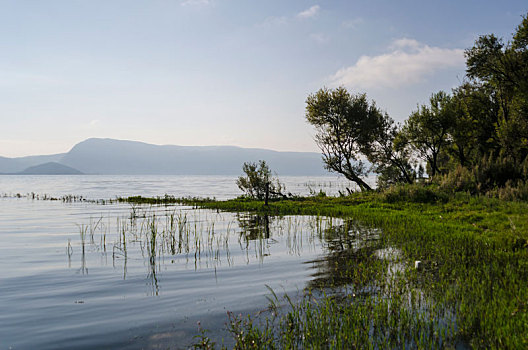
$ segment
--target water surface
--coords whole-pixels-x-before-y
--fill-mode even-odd
[[[0,195],[7,195],[12,196],[18,194],[25,195],[32,192],[41,195],[45,194],[57,197],[68,195],[82,196],[89,199],[113,199],[119,196],[123,197],[139,195],[146,196],[162,196],[166,194],[178,197],[214,197],[218,199],[225,199],[234,198],[242,194],[236,185],[237,175],[227,176],[212,176],[208,175],[198,176],[172,175],[77,175],[73,176],[57,175],[0,175]],[[354,185],[342,177],[330,176],[281,176],[280,181],[286,185],[286,192],[299,195],[308,195],[322,190],[329,195],[337,195],[340,191],[346,194],[346,188],[355,189]]]
[[[268,285],[279,294],[297,295],[307,286],[320,284],[330,278],[327,267],[337,253],[336,237],[331,234],[344,224],[342,220],[307,216],[260,217],[245,213],[225,213],[179,206],[134,206],[116,203],[104,205],[87,202],[69,203],[8,196],[0,198],[0,342],[0,349],[127,348],[133,349],[187,348],[198,331],[197,322],[211,331],[211,337],[219,343],[225,335],[226,312],[255,313],[267,308]],[[1,193],[46,193],[57,196],[73,194],[95,199],[131,195],[155,196],[159,195],[232,197],[235,192],[232,178],[220,177],[137,177],[95,176],[65,177],[1,176]],[[339,184],[327,179],[296,178],[288,180],[303,182],[292,187],[300,189],[323,184],[327,190],[338,188]],[[352,237],[355,232],[345,232],[343,236]]]

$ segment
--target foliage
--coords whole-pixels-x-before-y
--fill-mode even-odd
[[[417,165],[413,160],[411,145],[409,141],[402,132],[401,128],[386,114],[380,119],[380,126],[378,131],[368,148],[367,156],[372,165],[372,170],[378,175],[377,182],[378,188],[386,188],[391,185],[402,183],[412,184],[415,180],[418,174]]]
[[[466,51],[467,65],[467,73],[469,78],[490,90],[494,99],[499,102],[498,117],[495,125],[496,131],[496,138],[500,147],[500,152],[512,157],[517,161],[523,161],[528,154],[528,45],[528,16],[524,16],[513,37],[512,41],[504,44],[502,40],[492,34],[479,37],[474,46]]]
[[[419,106],[409,117],[401,130],[382,133],[377,135],[387,135],[384,150],[399,152],[405,166],[395,169],[394,162],[385,162],[377,156],[369,158],[380,175],[378,183],[380,187],[406,182],[411,184],[417,176],[416,166],[426,162],[428,176],[448,191],[468,191],[472,193],[487,193],[508,186],[513,189],[528,180],[528,174],[525,170],[528,159],[528,14],[517,28],[512,40],[505,44],[503,40],[493,35],[485,35],[478,38],[473,46],[466,51],[467,78],[460,86],[454,89],[451,94],[441,91],[432,95],[428,104]],[[418,159],[414,162],[413,153]]]
[[[251,317],[243,318],[241,314],[237,316],[228,311],[229,321],[228,327],[235,341],[234,349],[238,350],[261,349],[274,349],[273,342],[273,335],[270,328],[265,326],[263,331],[259,327],[255,326]]]
[[[448,194],[441,190],[432,186],[425,186],[421,184],[415,184],[411,185],[397,185],[391,187],[382,193],[383,200],[389,203],[403,202],[422,203],[427,203],[446,202],[449,198]]]
[[[260,160],[258,164],[251,162],[245,162],[242,169],[246,176],[240,176],[236,182],[237,186],[251,198],[253,198],[261,200],[265,198],[267,190],[270,198],[282,196],[282,192],[283,186],[278,179],[273,177],[270,169],[264,160]]]
[[[192,344],[192,349],[211,350],[216,348],[216,343],[211,340],[207,335],[207,330],[202,328],[200,324],[200,322],[198,325],[200,334],[193,337],[196,341],[196,342]]]
[[[323,154],[323,161],[327,169],[343,175],[349,180],[356,183],[363,190],[371,190],[371,187],[361,178],[368,174],[368,169],[363,161],[369,151],[369,147],[378,133],[384,118],[383,114],[376,106],[374,102],[369,103],[365,94],[351,95],[343,86],[336,89],[324,88],[309,96],[306,101],[306,120],[315,127],[317,132],[315,139]]]
[[[456,169],[441,177],[436,179],[439,184],[439,188],[446,191],[450,193],[459,192],[467,192],[472,194],[476,194],[480,191],[480,186],[477,181],[474,173],[467,168],[460,165],[456,167]]]
[[[431,96],[429,105],[423,105],[419,107],[417,111],[413,112],[406,122],[403,131],[405,136],[412,144],[421,157],[427,161],[428,169],[428,173],[433,177],[442,171],[439,168],[439,156],[441,152],[449,143],[448,132],[453,123],[454,117],[454,112],[451,103],[451,97],[443,91],[441,91]]]
[[[487,192],[487,195],[498,198],[502,200],[510,201],[519,200],[524,201],[528,201],[528,180],[523,180],[515,183],[508,181],[505,186],[501,188],[497,187]]]
[[[341,174],[364,190],[372,189],[362,178],[372,171],[378,174],[378,188],[385,188],[403,183],[411,184],[422,177],[422,166],[426,165],[428,177],[449,191],[465,191],[485,193],[507,185],[512,188],[528,180],[528,173],[524,170],[528,161],[528,15],[525,15],[508,44],[492,34],[479,37],[473,46],[465,51],[467,70],[467,76],[463,83],[449,93],[442,91],[432,94],[429,103],[419,106],[400,127],[386,114],[379,110],[374,102],[369,102],[364,94],[351,95],[344,87],[333,89],[323,88],[308,97],[306,103],[306,120],[316,128],[315,139],[323,154],[323,160],[327,169]],[[372,164],[370,168],[365,165],[366,159]]]
[[[435,186],[417,184],[404,186],[392,195],[377,192],[359,193],[344,198],[318,197],[272,202],[268,208],[260,201],[245,201],[237,200],[203,203],[203,207],[236,210],[252,210],[264,213],[323,215],[346,217],[379,230],[383,246],[396,248],[404,254],[396,262],[402,269],[394,273],[386,259],[363,265],[352,257],[334,262],[353,266],[352,275],[369,277],[351,279],[345,290],[336,291],[326,287],[323,293],[314,290],[299,300],[287,300],[286,307],[275,301],[273,309],[277,316],[258,322],[253,318],[239,317],[232,319],[230,329],[239,349],[257,347],[266,349],[289,348],[444,348],[457,347],[488,348],[526,348],[528,344],[528,291],[524,286],[528,281],[528,204],[524,202],[509,202],[461,193],[447,193]],[[430,262],[431,268],[422,272],[412,268],[415,260]]]

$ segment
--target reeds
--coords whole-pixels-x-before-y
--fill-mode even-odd
[[[370,193],[344,198],[316,198],[276,202],[264,207],[261,203],[244,201],[204,202],[203,207],[231,210],[252,210],[259,213],[328,215],[348,218],[378,233],[380,238],[374,246],[380,248],[395,247],[400,252],[391,264],[381,259],[369,259],[374,253],[366,249],[357,251],[357,242],[348,243],[342,239],[324,239],[335,253],[320,263],[329,268],[333,266],[344,274],[332,274],[320,284],[312,285],[312,294],[292,304],[288,301],[281,314],[266,320],[241,317],[231,323],[231,330],[237,348],[249,348],[252,341],[265,349],[290,348],[452,348],[504,348],[519,349],[528,347],[528,265],[528,203],[510,202],[461,194],[448,198],[419,193],[409,202],[401,201],[397,195],[386,201],[384,196]],[[415,260],[422,260],[424,268],[414,269]],[[275,300],[272,309],[278,309]],[[253,335],[245,338],[240,334]],[[326,293],[315,292],[322,289]]]
[[[161,259],[180,260],[195,268],[213,268],[256,260],[263,263],[271,245],[278,237],[287,246],[289,254],[298,254],[307,249],[315,249],[321,244],[325,257],[311,262],[315,271],[306,296],[300,300],[288,298],[281,304],[272,293],[273,307],[277,316],[253,318],[231,316],[230,322],[232,334],[239,348],[251,348],[256,343],[262,348],[430,348],[468,347],[483,348],[524,348],[528,347],[528,254],[528,204],[521,202],[504,202],[493,199],[460,194],[448,199],[418,193],[411,202],[401,201],[397,195],[388,200],[381,195],[369,193],[345,198],[314,198],[271,202],[265,207],[262,202],[239,200],[219,202],[205,200],[185,203],[196,207],[243,212],[235,215],[207,210],[183,210],[172,207],[162,198],[165,214],[153,213],[153,207],[138,206],[137,211],[122,229],[123,237],[112,244],[118,252],[130,249],[127,242],[140,249],[154,277]],[[386,248],[395,249],[398,253],[390,258],[376,252]],[[422,261],[424,268],[414,269],[416,259]]]
[[[152,280],[160,266],[160,260],[170,259],[171,263],[178,262],[195,269],[206,268],[216,268],[223,265],[232,266],[237,263],[249,264],[253,261],[263,264],[267,256],[271,255],[270,246],[281,241],[284,245],[284,250],[287,254],[300,256],[304,250],[314,251],[318,249],[333,249],[324,241],[328,235],[325,230],[333,230],[343,224],[344,220],[319,216],[296,216],[274,217],[239,213],[235,215],[207,210],[191,210],[181,207],[167,206],[133,205],[130,209],[130,213],[116,218],[115,229],[105,222],[104,217],[92,218],[88,224],[80,224],[81,238],[79,244],[83,252],[90,246],[91,251],[105,255],[110,250],[114,267],[123,261],[124,269],[123,276],[126,277],[126,262],[131,257],[144,259],[149,267],[147,277]],[[67,251],[69,257],[74,256],[75,244],[69,240]]]

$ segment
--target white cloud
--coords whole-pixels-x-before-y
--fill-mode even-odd
[[[412,39],[403,38],[393,42],[389,48],[391,52],[375,56],[361,56],[354,65],[340,69],[330,79],[331,85],[338,86],[342,85],[357,88],[380,88],[384,87],[395,88],[402,86],[415,84],[424,80],[426,76],[430,75],[439,70],[443,69],[463,66],[465,62],[463,49],[447,49],[429,46]]]
[[[315,5],[297,14],[297,17],[302,19],[311,18],[317,15],[320,9],[320,7],[319,5]]]
[[[296,19],[306,19],[314,17],[319,13],[320,7],[319,5],[315,5],[301,12],[294,15],[284,16],[273,16],[265,18],[264,21],[256,25],[258,27],[272,27],[285,25],[290,23]],[[199,0],[186,0],[189,1],[201,1]]]

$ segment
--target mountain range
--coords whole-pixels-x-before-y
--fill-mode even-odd
[[[166,175],[172,174],[185,175],[231,175],[240,174],[244,162],[265,160],[272,171],[280,175],[324,175],[328,173],[324,170],[320,154],[313,152],[282,152],[264,149],[246,148],[231,146],[192,146],[156,145],[134,141],[110,139],[91,138],[76,144],[68,153],[12,158],[0,157],[0,174],[110,174],[115,175],[122,174],[141,175],[145,174]]]

